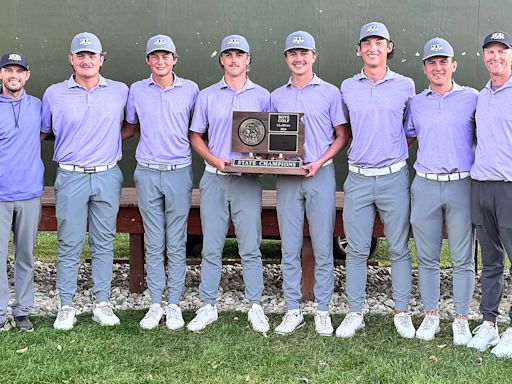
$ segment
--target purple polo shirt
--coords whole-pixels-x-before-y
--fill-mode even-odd
[[[232,111],[268,112],[270,107],[270,93],[265,89],[254,83],[248,78],[244,86],[237,91],[231,89],[222,78],[219,82],[201,91],[198,96],[190,129],[192,132],[204,133],[208,126],[208,147],[210,151],[214,156],[230,160],[234,158],[239,158],[240,154],[231,151],[232,131]]]
[[[477,145],[475,155],[475,161],[471,171],[471,177],[476,180],[485,181],[512,181],[512,77],[495,91],[492,91],[490,80],[486,85],[484,89],[479,93],[477,107],[475,116],[477,129]]]
[[[322,80],[315,75],[313,78],[304,88],[299,88],[292,83],[291,79],[283,86],[275,90],[271,94],[271,112],[304,112],[303,120],[305,132],[305,142],[304,146],[305,162],[317,161],[324,154],[335,138],[334,131],[334,127],[343,124],[347,123],[342,110],[341,103],[341,96],[339,90],[334,86]]]
[[[44,169],[41,157],[40,136],[41,100],[23,93],[21,97],[13,99],[0,93],[0,201],[6,202],[13,201],[29,200],[42,195],[43,187],[43,173]],[[15,126],[18,121],[18,127]]]
[[[406,110],[405,128],[407,137],[417,137],[418,141],[417,159],[414,165],[416,171],[427,173],[440,173],[469,172],[474,161],[474,150],[475,140],[474,136],[475,122],[474,118],[478,94],[475,89],[461,86],[453,82],[452,90],[443,96],[428,89],[412,98]]]
[[[188,130],[197,95],[199,91],[197,84],[189,80],[183,79],[174,74],[173,84],[169,87],[163,88],[152,80],[152,76],[131,85],[126,108],[126,121],[133,124],[140,123],[140,138],[136,152],[136,158],[138,162],[153,164],[190,164],[192,160]]]
[[[363,71],[350,78],[343,81],[341,85],[342,104],[345,115],[351,126],[352,134],[352,139],[348,154],[349,164],[361,167],[382,167],[390,165],[408,158],[408,149],[403,124],[405,109],[410,99],[416,93],[413,80],[391,71],[388,67],[385,78],[377,82],[366,77]]]
[[[124,110],[128,95],[128,87],[123,83],[107,79],[100,76],[99,84],[91,90],[87,90],[76,83],[72,75],[68,80],[50,86],[43,95],[41,131],[47,133],[52,132],[55,136],[54,162],[85,167],[115,164],[122,157],[120,129],[124,118]]]

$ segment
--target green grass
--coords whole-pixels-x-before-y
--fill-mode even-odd
[[[201,333],[195,334],[182,330],[171,332],[162,327],[152,331],[139,329],[138,322],[144,314],[140,311],[120,312],[121,326],[114,328],[102,328],[91,321],[89,315],[81,316],[75,328],[68,332],[56,332],[51,326],[52,318],[34,318],[36,330],[30,334],[13,331],[0,334],[0,376],[4,383],[320,383],[505,383],[512,369],[512,360],[498,359],[489,353],[480,353],[452,345],[450,323],[442,323],[442,331],[432,343],[403,339],[395,334],[391,316],[368,315],[366,319],[367,327],[351,339],[328,338],[315,335],[312,317],[306,317],[307,325],[291,336],[285,337],[270,333],[266,338],[250,330],[244,313],[221,313],[219,320]],[[275,315],[270,318],[273,327],[279,323],[280,317]],[[341,316],[332,316],[336,326],[341,320]],[[186,312],[185,319],[190,320],[194,313]],[[27,348],[26,352],[15,352]]]

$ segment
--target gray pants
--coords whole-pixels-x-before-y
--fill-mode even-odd
[[[469,311],[472,299],[475,281],[473,250],[473,234],[470,211],[470,178],[461,180],[442,182],[435,181],[416,176],[411,187],[411,223],[415,240],[418,260],[419,288],[425,311],[438,310],[440,291],[440,269],[439,265],[443,234],[443,224],[445,224],[449,242],[449,248],[453,266],[453,293],[456,314],[467,315]]]
[[[92,254],[92,269],[93,291],[97,302],[108,301],[112,277],[113,245],[116,233],[116,221],[119,205],[123,176],[118,166],[111,169],[97,173],[87,174],[64,170],[59,168],[55,182],[58,247],[58,253],[56,266],[57,272],[57,287],[60,293],[61,305],[72,305],[77,286],[77,279],[80,257],[85,240],[87,225],[89,230],[89,244]]]
[[[14,316],[27,316],[34,304],[34,281],[33,277],[34,263],[34,247],[40,218],[41,208],[40,197],[28,200],[9,202],[0,202],[0,323],[5,323],[10,293],[7,272],[8,247],[11,229],[13,230],[13,235],[15,266],[14,282],[15,286],[15,302],[11,307]]]
[[[472,180],[471,185],[471,217],[476,229],[482,252],[482,261],[483,267],[481,275],[481,282],[482,294],[480,306],[480,311],[483,316],[483,320],[495,322],[499,312],[499,306],[502,296],[504,263],[505,253],[512,262],[512,182],[488,181],[483,182]],[[510,308],[508,315],[512,320],[512,308]]]
[[[278,176],[276,181],[277,199],[277,210],[280,234],[282,242],[282,263],[284,296],[289,310],[298,309],[301,298],[301,250],[303,241],[304,221],[304,215],[306,214],[315,260],[315,279],[314,292],[318,305],[318,311],[328,311],[334,287],[333,268],[333,233],[335,221],[335,194],[336,188],[334,170],[334,166],[330,164],[320,169],[313,178],[305,178],[301,176]]]
[[[263,290],[263,276],[261,254],[259,247],[261,242],[261,187],[258,177],[249,175],[235,176],[219,175],[205,171],[200,182],[200,191],[201,197],[200,212],[203,236],[203,245],[201,270],[200,297],[204,305],[214,304],[218,296],[221,275],[222,261],[222,254],[230,218],[234,226],[243,269],[243,278],[245,286],[245,296],[250,303],[260,303]]]
[[[384,232],[388,245],[388,251],[391,262],[392,286],[395,309],[399,311],[406,311],[408,307],[412,276],[410,251],[408,246],[410,202],[409,189],[408,168],[404,167],[398,172],[382,176],[364,176],[350,171],[344,184],[345,198],[343,214],[344,228],[348,243],[346,266],[346,289],[350,312],[362,312],[364,304],[367,278],[367,261],[369,254],[375,216],[377,209],[384,227]]]
[[[169,304],[179,304],[184,287],[186,270],[186,246],[188,217],[190,207],[193,182],[192,177],[192,166],[171,171],[162,171],[138,165],[134,174],[134,178],[139,209],[143,219],[144,229],[145,260],[147,273],[147,282],[153,304],[161,302],[166,280],[164,265],[164,255],[167,255],[168,284]]]

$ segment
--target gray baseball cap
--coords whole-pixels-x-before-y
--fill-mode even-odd
[[[366,24],[361,28],[359,40],[360,41],[364,39],[369,37],[374,36],[380,37],[385,39],[390,40],[390,36],[388,31],[385,25],[379,22],[371,22]]]
[[[494,32],[490,34],[485,37],[484,42],[482,48],[485,48],[488,44],[496,42],[504,44],[508,48],[512,48],[512,37],[509,33],[501,31],[497,31],[499,32]]]
[[[284,52],[293,49],[306,49],[315,51],[316,49],[315,41],[313,37],[310,33],[303,31],[297,31],[288,35],[286,39]]]
[[[0,68],[3,68],[9,65],[18,65],[22,67],[26,70],[29,70],[29,66],[28,61],[26,57],[18,53],[14,52],[9,52],[11,53],[5,53],[0,59]]]
[[[452,57],[454,56],[454,51],[452,47],[449,42],[439,37],[435,37],[427,42],[424,47],[423,54],[423,61],[429,58],[437,56]]]
[[[247,41],[243,36],[239,35],[231,35],[224,37],[221,44],[221,53],[227,50],[229,50],[233,49],[242,51],[246,53],[249,53],[249,45]]]
[[[102,46],[100,41],[98,37],[92,33],[87,32],[83,32],[74,36],[71,42],[71,53],[74,54],[84,52],[102,53]]]
[[[165,51],[175,53],[176,49],[175,45],[173,41],[169,36],[160,34],[152,37],[147,41],[146,52],[147,55],[153,52],[158,51]]]

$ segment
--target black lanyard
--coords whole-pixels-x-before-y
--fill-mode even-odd
[[[14,108],[14,102],[11,102],[12,111],[15,124],[15,128],[19,128],[19,120],[21,109],[21,105],[22,101],[20,100],[19,99],[18,112],[16,116],[15,106]]]

